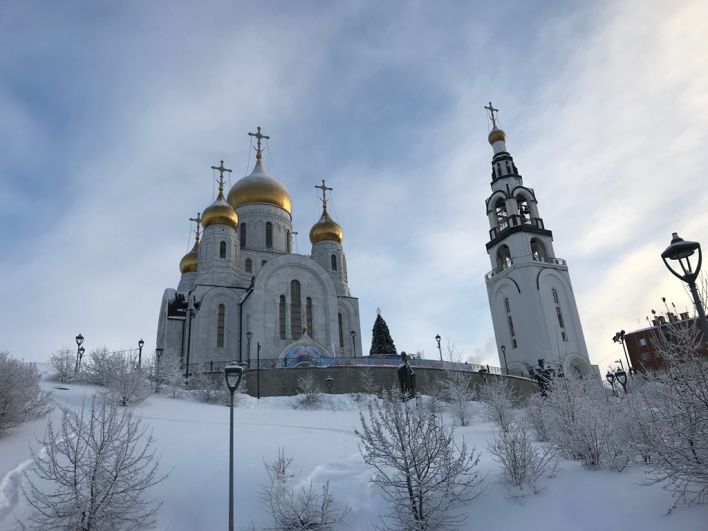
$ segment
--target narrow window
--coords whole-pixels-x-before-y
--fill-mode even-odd
[[[559,304],[559,301],[557,291],[554,289],[552,289],[552,294],[553,300],[555,304]]]
[[[505,309],[507,313],[510,313],[510,305],[508,297],[507,299],[506,297],[504,302],[505,306]]]
[[[337,256],[334,254],[332,254],[331,257],[331,267],[333,271],[337,271]]]
[[[248,273],[252,273],[252,261],[250,258],[246,258],[245,263],[245,272]]]
[[[501,270],[505,269],[509,267],[513,264],[510,254],[510,248],[506,245],[501,245],[497,251],[497,269]]]
[[[299,280],[293,280],[291,283],[291,335],[292,339],[297,339],[301,336],[302,332],[301,300],[300,285]]]
[[[280,339],[286,339],[286,300],[284,295],[281,294],[279,304],[279,335]]]
[[[225,320],[225,305],[221,303],[218,307],[217,333],[217,348],[224,348],[224,342]]]
[[[505,163],[506,169],[506,173],[509,174],[511,173],[511,170],[509,162],[510,161],[506,161]]]
[[[314,337],[313,320],[313,308],[312,299],[309,297],[307,297],[306,302],[306,319],[308,332],[310,337]]]
[[[266,224],[265,241],[266,248],[270,248],[269,249],[273,247],[273,226],[271,222],[267,222]]]
[[[498,227],[502,230],[508,228],[508,216],[505,201],[500,197],[495,204],[495,210],[497,221]]]
[[[515,335],[515,330],[511,313],[509,299],[505,297],[504,305],[505,303],[505,309],[507,314],[507,318],[510,336],[511,338],[512,346],[514,349],[517,348],[517,341]]]
[[[565,328],[563,319],[560,307],[558,306],[557,305],[556,310],[559,325],[563,330]]]
[[[291,233],[288,229],[286,232],[286,252],[289,253],[291,252]]]
[[[531,252],[533,260],[538,261],[546,261],[547,256],[547,252],[543,243],[539,240],[535,238],[532,238],[531,243]]]
[[[226,243],[225,241],[221,241],[220,243],[220,247],[219,254],[222,259],[226,258]]]
[[[246,248],[247,242],[247,234],[246,225],[247,224],[243,223],[240,226],[240,246],[242,249]]]
[[[338,324],[339,344],[340,348],[344,348],[344,342],[343,327],[342,314],[338,312]]]

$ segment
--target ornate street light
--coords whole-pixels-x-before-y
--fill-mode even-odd
[[[257,344],[257,399],[260,399],[260,356],[261,346],[259,341]]]
[[[616,380],[622,387],[626,395],[627,391],[626,385],[627,383],[627,375],[624,369],[622,368],[615,371],[614,376]]]
[[[234,472],[234,466],[233,462],[234,452],[234,440],[233,401],[234,393],[239,386],[243,375],[243,368],[237,365],[228,365],[224,367],[225,380],[230,393],[230,446],[229,469],[229,531],[234,531],[234,484],[233,480]]]
[[[624,330],[621,330],[614,335],[612,339],[614,343],[619,343],[622,345],[625,356],[627,363],[630,376],[634,377],[633,376],[633,370],[631,364],[629,360],[627,351],[625,343],[625,336],[626,334]]]
[[[437,347],[439,351],[440,359],[440,361],[444,361],[443,360],[441,349],[441,337],[438,333],[435,337],[435,339],[437,343]]]
[[[75,373],[78,373],[80,362],[81,354],[80,350],[82,345],[84,341],[84,338],[80,332],[75,338],[75,339],[77,346],[77,355],[75,367]]]
[[[141,368],[142,348],[143,350],[144,343],[145,343],[143,339],[141,338],[138,342],[139,351],[138,368]]]
[[[354,356],[356,356],[356,344],[355,339],[356,335],[356,331],[352,330],[351,329],[350,334],[352,339],[353,351],[352,349],[353,355]]]
[[[81,365],[83,356],[85,352],[85,349],[82,345],[78,350],[78,358],[79,356],[78,362],[79,360],[78,366],[79,370],[81,369]]]
[[[616,395],[615,384],[615,374],[609,371],[606,373],[606,378],[609,383],[610,383],[613,393],[614,394]]]
[[[703,305],[700,299],[696,285],[696,280],[699,274],[702,263],[702,251],[699,242],[685,241],[679,237],[677,233],[673,233],[671,243],[661,254],[662,260],[671,273],[689,286],[698,315],[698,321],[703,337],[703,343],[708,342],[708,324]],[[680,266],[683,274],[674,269],[671,264],[677,262]],[[695,270],[690,258],[697,252],[697,257],[695,265]]]

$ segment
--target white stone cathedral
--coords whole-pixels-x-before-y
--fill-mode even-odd
[[[490,238],[486,245],[493,269],[485,277],[501,368],[512,374],[528,376],[542,358],[550,366],[561,367],[567,373],[585,375],[594,372],[591,367],[566,261],[555,256],[552,232],[546,228],[539,212],[535,191],[525,186],[512,157],[507,150],[505,132],[497,127],[494,107],[490,104],[488,108],[492,116],[493,127],[487,139],[493,148],[491,194],[486,201],[486,210],[490,225]]]
[[[325,182],[318,186],[323,195],[323,210],[319,219],[310,230],[311,252],[309,256],[292,253],[292,201],[287,189],[264,169],[261,140],[269,138],[258,129],[257,133],[248,133],[257,139],[255,167],[251,173],[234,184],[225,199],[223,191],[224,172],[231,172],[222,165],[212,168],[220,172],[218,197],[195,220],[197,228],[194,246],[180,261],[181,276],[177,289],[167,288],[163,294],[158,323],[156,348],[162,359],[175,358],[191,373],[212,369],[219,370],[224,361],[253,363],[258,356],[279,366],[315,365],[327,357],[362,356],[358,299],[351,296],[347,281],[347,267],[342,242],[343,230],[328,214]]]

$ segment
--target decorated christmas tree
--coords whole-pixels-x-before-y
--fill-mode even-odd
[[[397,354],[396,348],[390,334],[389,329],[379,310],[378,309],[376,319],[372,331],[372,342],[370,351],[370,355],[383,354]]]

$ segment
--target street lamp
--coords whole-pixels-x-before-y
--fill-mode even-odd
[[[261,346],[259,341],[257,344],[257,399],[260,399],[260,356]]]
[[[435,337],[435,338],[439,352],[440,357],[440,361],[443,361],[441,349],[441,337],[438,333]]]
[[[328,376],[325,380],[327,387],[329,395],[330,394],[332,393],[332,389],[333,379],[332,377]]]
[[[243,375],[243,368],[237,365],[228,365],[224,367],[225,380],[230,393],[230,446],[229,469],[229,531],[234,531],[234,485],[233,481],[234,471],[233,459],[234,453],[234,440],[233,436],[234,430],[233,423],[233,403],[234,393],[239,386]]]
[[[141,368],[142,348],[143,350],[144,343],[145,343],[143,339],[142,338],[138,341],[139,353],[138,364],[138,368]]]
[[[627,382],[627,375],[624,369],[622,367],[621,369],[615,370],[615,371],[614,375],[616,380],[622,387],[625,393],[626,394],[627,394],[627,390],[626,386]]]
[[[80,350],[82,345],[84,341],[84,338],[80,332],[75,338],[75,339],[77,346],[77,355],[75,367],[75,373],[78,373],[80,361],[81,354]]]
[[[247,340],[247,345],[248,363],[249,368],[250,366],[251,361],[250,359],[251,339],[253,334],[250,330],[246,332]]]
[[[507,365],[506,354],[506,347],[505,345],[501,345],[501,349],[503,354],[504,361],[506,374],[509,375],[508,364]]]
[[[671,243],[661,254],[662,259],[667,268],[672,274],[684,282],[687,283],[691,292],[698,315],[698,321],[703,337],[703,343],[708,342],[708,324],[703,305],[700,299],[696,285],[696,281],[702,264],[702,251],[699,242],[684,241],[677,233],[673,233]],[[682,275],[674,269],[669,261],[676,262],[681,266]],[[697,251],[698,253],[694,271],[690,258]]]
[[[624,330],[621,330],[614,335],[612,339],[614,343],[619,343],[622,345],[625,356],[627,362],[629,373],[633,378],[633,371],[628,356],[625,343],[625,336],[626,334]]]
[[[615,374],[609,371],[606,373],[606,378],[609,383],[610,383],[612,390],[615,395],[617,394],[615,388]]]
[[[161,356],[163,352],[163,348],[156,348],[156,387],[155,392],[159,392],[160,388],[160,381],[161,377],[160,373],[161,365]]]
[[[83,356],[85,352],[85,348],[82,346],[78,348],[79,361],[78,368],[81,369],[81,365]]]
[[[354,356],[356,356],[356,345],[355,341],[356,331],[352,330],[351,329],[350,334],[352,339],[353,351],[352,349],[353,355]]]

